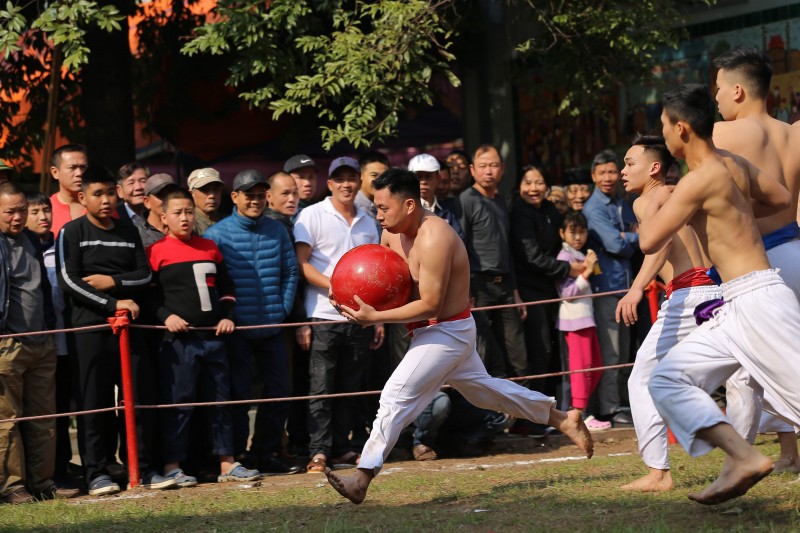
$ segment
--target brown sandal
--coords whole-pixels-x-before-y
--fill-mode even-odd
[[[324,473],[327,466],[325,458],[315,457],[308,464],[306,468],[308,473]]]

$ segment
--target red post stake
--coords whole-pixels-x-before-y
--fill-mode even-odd
[[[652,322],[654,323],[657,319],[657,315],[659,308],[659,300],[660,292],[664,286],[655,280],[653,280],[645,290],[647,294]],[[667,427],[668,444],[676,444],[677,440],[671,430]]]
[[[140,477],[138,457],[138,448],[136,427],[134,393],[130,357],[129,322],[128,311],[118,310],[115,316],[108,319],[114,333],[119,335],[123,396],[127,443],[127,455],[130,487],[137,487],[140,483]]]

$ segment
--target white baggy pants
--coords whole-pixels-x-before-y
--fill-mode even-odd
[[[658,412],[648,389],[650,378],[659,361],[664,358],[668,351],[698,327],[693,312],[696,306],[706,301],[721,297],[721,289],[715,285],[684,288],[674,291],[669,298],[663,302],[655,322],[638,350],[632,372],[628,381],[628,389],[632,416],[640,454],[645,464],[651,468],[665,470],[669,468],[669,458],[667,432],[663,419]]]
[[[753,382],[743,369],[735,374],[727,385],[728,391],[727,395],[728,399],[729,415],[733,426],[741,434],[750,436],[749,441],[753,442],[757,433],[784,432],[794,432],[796,428],[774,416],[770,395],[765,395],[758,384]],[[789,288],[793,290],[796,297],[800,300],[800,240],[795,240],[775,247],[767,251],[767,256],[771,266],[777,271]]]
[[[377,416],[370,436],[364,447],[358,467],[362,469],[371,469],[377,475],[404,428],[416,419],[437,393],[446,382],[460,392],[466,399],[477,407],[502,412],[539,423],[548,423],[551,409],[555,406],[555,399],[525,388],[511,381],[491,377],[486,371],[475,349],[475,321],[470,317],[462,320],[444,322],[414,330],[409,350],[387,382],[381,394]]]
[[[667,354],[654,371],[649,384],[649,389],[659,413],[671,429],[682,446],[694,457],[713,450],[712,444],[697,437],[697,432],[720,423],[731,423],[709,395],[741,367],[769,394],[776,414],[792,424],[800,425],[800,355],[793,349],[800,326],[800,303],[775,270],[753,272],[725,283],[721,287],[726,303],[711,320],[701,325]]]

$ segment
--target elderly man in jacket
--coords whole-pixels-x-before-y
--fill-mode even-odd
[[[222,253],[227,268],[234,282],[236,297],[235,324],[242,326],[282,323],[292,309],[298,278],[298,268],[292,244],[287,232],[280,222],[262,216],[266,205],[267,180],[257,170],[244,170],[234,177],[232,199],[236,209],[232,214],[208,229],[204,236],[216,243]],[[290,396],[287,345],[279,327],[233,332],[228,351],[231,376],[231,400],[251,398],[251,358],[255,357],[264,385],[264,397],[278,398]],[[259,410],[259,415],[267,418],[257,423],[271,428],[252,442],[250,453],[254,460],[250,467],[257,466],[260,471],[271,474],[293,474],[302,469],[284,464],[276,455],[281,451],[284,428],[288,414],[288,403],[268,403],[268,408]],[[235,454],[240,457],[245,453],[249,431],[248,405],[233,406],[234,442]]]

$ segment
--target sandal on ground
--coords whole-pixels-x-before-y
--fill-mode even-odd
[[[326,462],[326,458],[322,457],[314,457],[308,464],[306,468],[308,473],[324,473],[327,465]]]

